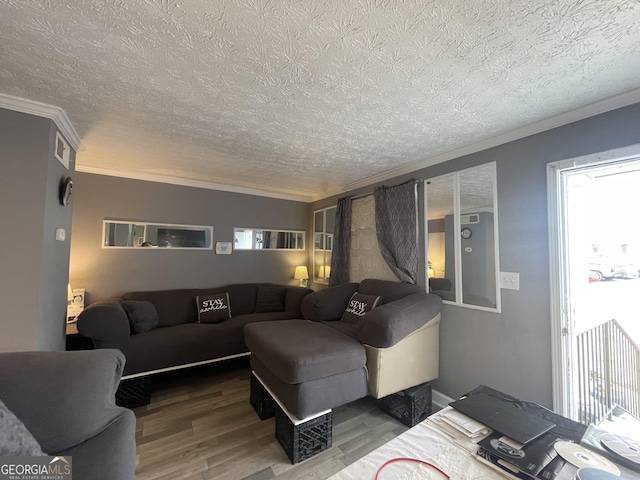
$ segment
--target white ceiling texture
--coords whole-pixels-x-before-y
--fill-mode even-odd
[[[640,101],[640,3],[636,0],[428,0],[0,0],[0,93],[61,107],[83,141],[76,170],[304,200],[317,199],[627,104]]]

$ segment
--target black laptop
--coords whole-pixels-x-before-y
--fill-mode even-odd
[[[530,442],[555,427],[555,424],[537,415],[526,412],[519,406],[517,401],[512,401],[490,394],[478,393],[450,403],[451,407],[521,444],[526,444]]]

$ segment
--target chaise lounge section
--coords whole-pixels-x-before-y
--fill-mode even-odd
[[[321,416],[330,422],[330,416],[325,413],[338,406],[369,395],[379,399],[437,379],[439,356],[438,344],[441,303],[440,297],[426,293],[419,286],[373,279],[367,279],[360,283],[345,284],[309,294],[302,302],[302,313],[307,322],[278,321],[247,325],[244,329],[245,341],[251,352],[251,365],[256,381],[251,382],[253,390],[263,388],[276,403],[276,436],[293,462],[309,457],[295,450],[287,432]],[[324,434],[329,433],[323,448],[330,447],[330,427],[325,427]],[[322,451],[323,447],[316,444],[310,446],[313,454]],[[357,311],[361,316],[354,320],[344,312]],[[368,312],[362,305],[370,301],[373,307]],[[253,400],[265,397],[254,391],[252,395]]]

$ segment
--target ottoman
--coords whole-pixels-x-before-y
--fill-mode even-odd
[[[323,323],[300,320],[280,320],[248,324],[244,328],[245,342],[251,353],[251,367],[261,380],[290,413],[299,418],[304,418],[319,412],[333,408],[367,396],[368,392],[365,349],[358,340]]]
[[[366,356],[363,346],[354,338],[325,324],[301,320],[283,320],[249,324],[244,327],[246,345],[251,351],[252,382],[250,400],[262,420],[273,412],[276,418],[276,438],[293,464],[297,463],[332,447],[332,408],[368,396]]]

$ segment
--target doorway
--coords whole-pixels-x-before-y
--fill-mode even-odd
[[[555,163],[548,165],[550,249],[554,382],[554,410],[584,423],[597,422],[616,404],[636,415],[640,414],[640,262],[640,221],[637,217],[637,209],[640,204],[640,146]]]

